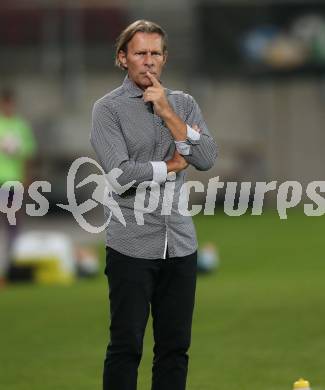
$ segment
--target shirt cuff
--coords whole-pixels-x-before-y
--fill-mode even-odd
[[[167,178],[167,164],[163,161],[150,161],[151,165],[152,163],[153,171],[153,181],[160,184],[161,183],[165,182]]]
[[[184,141],[174,141],[175,143],[176,148],[179,153],[183,155],[189,155],[190,153],[191,146]]]
[[[178,152],[183,155],[190,155],[191,153],[191,141],[199,141],[200,137],[200,133],[192,128],[188,125],[187,126],[187,140],[181,141],[174,141]]]
[[[187,126],[187,138],[194,141],[198,141],[200,138],[200,133],[192,128],[188,125]]]

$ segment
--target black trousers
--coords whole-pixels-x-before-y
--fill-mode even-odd
[[[126,256],[111,248],[106,246],[106,264],[105,273],[109,283],[110,321],[110,340],[108,344],[104,363],[103,384],[103,390],[136,390],[138,369],[141,360],[143,347],[143,339],[150,311],[153,319],[153,327],[154,341],[152,373],[152,390],[185,390],[188,367],[188,350],[190,346],[193,308],[194,310],[197,268],[197,252],[187,256],[182,257],[151,260]]]

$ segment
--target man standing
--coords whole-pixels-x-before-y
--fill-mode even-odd
[[[116,47],[116,65],[127,71],[123,84],[94,103],[90,141],[106,174],[114,168],[120,168],[122,172],[118,179],[119,185],[123,186],[134,181],[133,187],[122,194],[112,193],[125,218],[125,226],[112,214],[106,232],[106,264],[105,273],[108,279],[110,308],[110,341],[108,345],[104,365],[103,390],[135,390],[137,385],[137,373],[142,354],[143,338],[150,311],[153,319],[154,353],[152,372],[152,390],[185,390],[188,365],[188,350],[190,346],[192,319],[195,296],[197,256],[197,242],[195,229],[190,215],[179,211],[178,204],[181,187],[185,179],[185,168],[190,164],[199,170],[208,170],[213,166],[217,153],[216,145],[204,121],[199,107],[193,97],[180,91],[174,91],[163,87],[160,77],[167,58],[167,37],[163,29],[152,21],[139,20],[128,26],[119,36]],[[159,203],[153,212],[144,214],[143,224],[135,218],[135,197],[137,185],[144,182],[151,182],[159,186]],[[164,192],[167,183],[174,184],[174,195],[168,209]],[[103,211],[108,215],[110,211],[106,206]]]
[[[34,156],[36,148],[35,140],[31,129],[27,122],[16,114],[16,102],[14,92],[10,89],[3,89],[0,95],[0,201],[5,205],[12,202],[14,193],[12,189],[6,186],[6,182],[13,181],[18,181],[25,185],[27,171],[27,165],[29,160]],[[10,254],[12,245],[18,231],[18,226],[19,216],[15,225],[10,225],[4,214],[1,218],[5,226],[6,234],[5,253],[4,257],[0,257],[0,284],[4,282],[4,276],[8,270],[10,262]]]

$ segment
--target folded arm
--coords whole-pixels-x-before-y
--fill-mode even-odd
[[[186,139],[182,141],[174,141],[177,149],[187,162],[199,170],[208,170],[214,165],[217,155],[217,146],[215,140],[211,135],[203,118],[200,108],[192,96],[188,95],[188,113],[185,122],[187,126]],[[197,127],[199,131],[193,129]]]
[[[158,183],[165,182],[167,175],[167,164],[163,161],[155,161],[141,162],[130,160],[125,140],[113,108],[97,101],[94,105],[92,115],[92,127],[90,135],[90,141],[95,151],[101,165],[106,173],[110,172],[114,168],[120,168],[123,172],[118,178],[119,185],[123,186],[135,180],[134,186],[137,186],[141,182],[153,180]]]

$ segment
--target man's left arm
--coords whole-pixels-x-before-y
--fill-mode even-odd
[[[148,87],[144,94],[144,102],[152,101],[157,115],[161,116],[172,135],[177,149],[187,162],[199,170],[208,170],[214,165],[217,155],[217,146],[207,127],[202,115],[200,108],[192,96],[187,95],[187,113],[185,122],[177,115],[169,104],[165,94],[164,89],[157,79],[148,72],[147,74],[153,83],[152,87]]]
[[[187,115],[184,123],[186,127],[186,137],[182,140],[175,138],[174,142],[178,151],[185,159],[189,163],[199,170],[208,170],[214,165],[217,155],[217,146],[213,137],[212,137],[204,120],[200,109],[197,103],[192,96],[187,95],[188,105]]]

